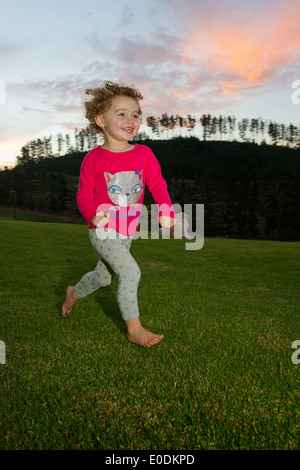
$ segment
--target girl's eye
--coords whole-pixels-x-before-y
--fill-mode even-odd
[[[121,188],[119,187],[120,186],[114,185],[112,186],[108,189],[110,193],[111,192],[113,194],[121,194],[122,192]]]
[[[142,190],[142,186],[139,184],[138,184],[134,186],[132,190],[132,193],[137,193],[141,191]]]

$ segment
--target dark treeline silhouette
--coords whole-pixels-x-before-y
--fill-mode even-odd
[[[213,141],[209,132],[205,126],[206,134],[201,141],[195,137],[179,137],[168,139],[147,139],[142,135],[143,140],[136,140],[150,147],[156,155],[162,167],[164,177],[167,181],[172,201],[181,205],[183,210],[185,204],[205,204],[205,235],[213,237],[248,238],[292,241],[300,239],[299,205],[300,201],[300,148],[293,143],[294,149],[284,146],[232,141]],[[43,139],[29,143],[23,147],[15,168],[0,171],[0,206],[13,206],[11,191],[16,191],[17,207],[21,208],[71,216],[80,222],[84,222],[77,208],[76,197],[81,162],[87,152],[87,147],[91,148],[101,143],[97,135],[90,136],[87,131],[76,132],[75,147],[69,140],[66,155],[50,154],[49,139]],[[144,203],[149,204],[154,203],[150,195],[146,191]],[[61,135],[60,152],[67,142]],[[152,121],[154,136],[157,132]],[[194,125],[191,117],[189,125]]]
[[[300,147],[300,128],[292,124],[286,125],[259,118],[251,119],[245,118],[239,121],[233,116],[213,116],[209,114],[204,114],[198,119],[189,115],[185,117],[164,114],[160,117],[150,116],[146,118],[146,126],[150,131],[150,136],[144,131],[137,136],[141,140],[150,139],[168,139],[178,137],[194,136],[204,141],[212,141],[216,140],[250,142],[260,144],[264,143],[295,148]],[[32,140],[22,147],[21,154],[17,158],[18,163],[24,163],[33,159],[39,161],[50,156],[61,156],[73,152],[87,151],[101,143],[101,134],[91,133],[87,128],[70,134],[53,136]]]
[[[300,149],[293,149],[249,143],[229,142],[204,142],[194,138],[176,139],[169,141],[148,141],[149,145],[157,156],[160,162],[170,190],[172,201],[180,204],[189,203],[196,204],[202,202],[205,206],[205,232],[206,236],[283,240],[300,240],[300,220],[299,216],[300,194]]]
[[[160,137],[165,131],[166,135],[181,136],[189,134],[200,138],[205,141],[210,140],[227,140],[225,141],[239,140],[244,142],[263,143],[269,142],[275,145],[282,145],[294,147],[300,145],[300,128],[292,124],[287,125],[283,124],[279,124],[268,120],[266,121],[260,118],[251,119],[245,118],[239,121],[233,116],[213,116],[209,114],[203,114],[198,121],[190,115],[185,118],[178,115],[172,116],[163,113],[162,117],[156,118],[152,116],[147,118],[147,126],[152,130],[152,137]]]

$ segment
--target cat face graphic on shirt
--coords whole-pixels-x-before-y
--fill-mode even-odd
[[[143,184],[142,175],[143,171],[135,170],[137,171],[123,171],[116,173],[113,175],[107,172],[104,172],[104,176],[106,181],[107,187],[107,192],[110,199],[113,203],[122,207],[127,207],[135,205],[138,201],[142,193],[143,189]]]

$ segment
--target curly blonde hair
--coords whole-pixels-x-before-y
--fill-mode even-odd
[[[94,97],[92,99],[83,103],[85,110],[85,117],[90,121],[89,128],[92,132],[97,133],[102,132],[101,128],[96,124],[95,119],[94,121],[95,116],[100,115],[104,113],[110,108],[113,98],[117,96],[127,96],[132,98],[136,100],[138,105],[138,110],[139,114],[143,114],[140,107],[139,102],[143,97],[140,92],[136,89],[132,87],[117,84],[110,81],[105,81],[103,87],[88,89],[84,92],[88,95],[92,95]]]

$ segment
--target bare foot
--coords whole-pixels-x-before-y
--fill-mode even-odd
[[[62,316],[64,317],[70,313],[74,305],[79,298],[76,294],[74,290],[73,286],[68,286],[66,290],[66,297],[65,301],[62,305]]]
[[[127,339],[131,342],[140,345],[140,346],[148,348],[160,342],[164,337],[164,335],[155,334],[145,329],[141,324],[139,318],[137,318],[132,320],[126,321],[127,329]]]

